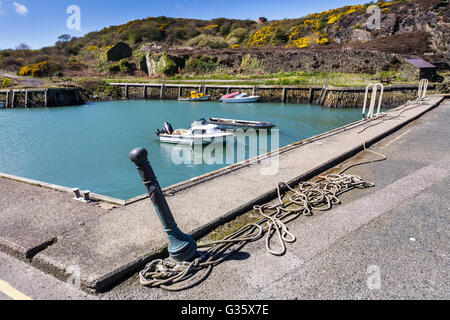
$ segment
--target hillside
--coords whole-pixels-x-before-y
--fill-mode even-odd
[[[36,50],[21,49],[0,51],[0,69],[23,76],[44,77],[88,77],[112,75],[145,76],[151,75],[202,74],[213,72],[227,74],[266,74],[283,71],[324,71],[376,73],[381,70],[394,70],[398,61],[394,54],[400,57],[420,56],[444,69],[448,69],[450,63],[449,44],[450,18],[448,0],[396,0],[398,1],[376,3],[382,10],[381,28],[371,30],[365,26],[371,14],[366,11],[370,4],[343,7],[297,19],[270,21],[233,20],[221,18],[208,21],[202,20],[161,17],[131,21],[124,25],[112,26],[97,32],[92,32],[81,38],[62,37],[54,46]]]

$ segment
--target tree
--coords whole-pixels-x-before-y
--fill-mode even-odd
[[[28,45],[24,43],[20,43],[16,48],[16,50],[31,50],[31,47]]]
[[[72,36],[68,34],[62,34],[64,35],[60,35],[58,38],[59,41],[62,42],[67,42],[71,40],[72,38]]]

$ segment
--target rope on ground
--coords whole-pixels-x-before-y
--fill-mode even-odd
[[[250,242],[254,242],[266,235],[266,249],[271,255],[280,256],[285,254],[287,250],[286,244],[295,242],[297,237],[288,230],[287,224],[302,215],[311,216],[314,211],[326,211],[341,203],[339,196],[354,189],[363,189],[374,187],[373,183],[366,182],[356,175],[345,174],[348,170],[357,166],[383,161],[387,159],[384,155],[367,149],[364,143],[364,150],[376,155],[377,159],[362,162],[351,165],[336,174],[330,174],[320,177],[316,182],[302,182],[294,188],[285,183],[280,183],[277,187],[278,198],[275,204],[267,204],[255,206],[254,210],[260,214],[262,218],[258,222],[249,224],[221,240],[208,243],[200,244],[198,248],[208,248],[192,262],[178,263],[168,259],[159,259],[149,263],[139,275],[141,284],[151,288],[160,288],[170,291],[182,291],[198,285],[210,275],[214,267],[226,260],[230,256],[237,253]],[[278,249],[273,249],[272,240],[275,236],[278,240]]]

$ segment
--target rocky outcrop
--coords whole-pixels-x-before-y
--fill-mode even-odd
[[[149,76],[160,75],[171,76],[178,72],[178,67],[174,60],[171,56],[166,53],[155,53],[147,52],[146,55],[147,69]]]

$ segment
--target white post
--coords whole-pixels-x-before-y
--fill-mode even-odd
[[[423,100],[425,99],[427,95],[427,91],[429,83],[428,79],[423,79],[419,81],[418,97],[419,101]]]
[[[382,104],[384,93],[384,85],[380,84],[379,84],[381,88],[381,90],[380,94],[378,107],[376,116],[378,117],[380,115]]]

